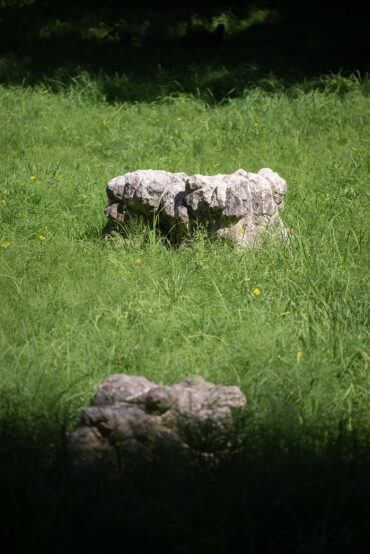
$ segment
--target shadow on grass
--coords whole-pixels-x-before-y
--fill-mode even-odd
[[[4,8],[0,18],[0,79],[1,83],[46,86],[51,90],[58,90],[67,86],[75,86],[94,100],[123,101],[152,101],[159,97],[185,92],[218,102],[233,96],[239,96],[248,89],[259,86],[267,90],[281,90],[294,85],[326,88],[327,80],[320,78],[331,73],[347,75],[356,72],[362,76],[368,69],[368,39],[366,11],[362,2],[355,2],[350,8],[347,3],[338,2],[335,8],[321,2],[277,3],[277,9],[263,9],[251,11],[249,2],[244,15],[227,21],[223,40],[216,40],[207,26],[201,26],[188,36],[184,36],[184,28],[162,15],[149,26],[143,15],[143,25],[128,25],[129,17],[122,8],[119,14],[105,14],[106,18],[103,22],[99,13],[65,9],[60,12],[46,9],[42,2],[34,2],[18,10]],[[339,79],[332,86],[340,89],[348,85]]]
[[[301,429],[299,433],[269,426],[249,429],[239,436],[238,454],[223,458],[217,467],[209,468],[203,462],[193,466],[181,464],[175,458],[159,458],[149,467],[135,459],[134,470],[126,469],[116,481],[110,472],[96,468],[91,472],[71,473],[67,461],[63,425],[54,436],[42,424],[23,431],[14,420],[3,426],[1,441],[1,488],[3,540],[12,545],[12,552],[98,553],[113,549],[118,552],[143,553],[149,552],[210,553],[328,553],[367,552],[370,443],[342,430],[333,440],[327,430]]]

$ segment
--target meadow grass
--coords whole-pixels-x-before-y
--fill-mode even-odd
[[[300,462],[309,464],[298,476],[305,479],[312,469],[309,455],[326,453],[344,433],[347,439],[346,459],[353,461],[356,449],[360,466],[368,456],[369,406],[368,301],[368,229],[367,214],[369,163],[368,150],[370,105],[362,83],[352,77],[341,95],[331,83],[330,90],[299,90],[269,93],[257,88],[236,99],[212,105],[188,95],[161,98],[152,103],[109,104],[95,101],[93,81],[85,87],[73,86],[55,94],[44,88],[0,87],[1,148],[0,263],[1,301],[0,329],[1,421],[3,451],[8,449],[15,482],[25,453],[19,445],[32,443],[39,456],[49,459],[64,441],[80,409],[88,404],[101,381],[116,372],[140,375],[166,385],[195,373],[217,383],[240,386],[247,398],[242,434],[257,453],[258,437],[266,435],[258,455],[259,462],[269,440],[269,462],[286,454],[286,444],[296,444]],[[288,182],[283,222],[292,232],[289,244],[267,239],[256,248],[241,252],[231,245],[199,237],[182,249],[173,248],[156,231],[132,228],[128,245],[102,238],[107,200],[104,186],[111,177],[141,168],[206,174],[229,173],[239,168],[254,172],[269,166]],[[320,527],[308,541],[306,529],[292,541],[306,543],[306,552],[323,552],[330,532]],[[287,551],[271,542],[260,551]],[[282,447],[281,437],[291,437]],[[265,534],[261,526],[257,541]],[[359,482],[365,478],[359,469]],[[262,294],[251,294],[256,287]]]

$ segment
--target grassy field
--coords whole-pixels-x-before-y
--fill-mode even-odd
[[[347,552],[349,547],[365,548],[365,537],[369,452],[368,256],[369,103],[366,83],[355,77],[345,79],[339,75],[327,78],[320,90],[296,87],[268,93],[258,87],[239,98],[211,104],[187,94],[161,98],[155,102],[110,104],[97,100],[96,83],[89,79],[53,93],[49,88],[0,87],[1,150],[0,261],[1,304],[0,319],[0,400],[2,467],[6,476],[0,488],[12,521],[7,527],[10,535],[20,523],[25,531],[18,550],[26,552],[37,528],[43,533],[39,551],[54,539],[52,551],[96,552],[99,542],[86,523],[83,545],[77,541],[77,532],[64,530],[79,517],[68,502],[63,470],[51,478],[42,473],[43,464],[58,458],[78,411],[89,403],[101,380],[116,372],[133,373],[167,385],[193,373],[218,383],[240,386],[248,399],[241,434],[248,461],[225,480],[218,497],[187,500],[175,509],[177,489],[149,515],[136,508],[143,522],[153,521],[147,534],[155,541],[165,501],[171,506],[163,552],[237,552],[238,536],[252,552]],[[290,245],[267,240],[256,249],[240,252],[231,245],[199,239],[184,249],[175,249],[153,231],[132,229],[131,246],[103,240],[105,185],[111,177],[141,168],[209,174],[232,172],[239,168],[256,172],[264,166],[278,172],[289,184],[282,221],[293,231]],[[122,510],[118,516],[132,529],[139,529]],[[260,520],[270,505],[268,522]],[[87,498],[82,495],[77,504],[80,510]],[[139,539],[136,552],[146,551]],[[198,517],[198,527],[194,532],[192,518]],[[176,528],[184,539],[176,543]],[[236,513],[245,522],[238,528]]]

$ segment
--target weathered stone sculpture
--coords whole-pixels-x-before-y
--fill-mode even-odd
[[[99,388],[94,399],[94,405],[86,408],[79,414],[77,427],[69,436],[69,450],[73,463],[81,467],[92,466],[98,462],[106,463],[111,467],[117,469],[126,467],[128,463],[148,463],[160,452],[170,452],[176,456],[186,457],[192,453],[211,457],[217,453],[226,451],[230,446],[234,431],[232,410],[243,407],[247,401],[238,387],[215,385],[198,376],[190,377],[170,386],[159,386],[143,377],[116,374],[106,379]]]
[[[260,170],[258,174],[248,173],[241,168],[231,175],[218,174],[214,176],[188,175],[184,173],[171,173],[159,170],[140,170],[117,177],[109,181],[107,187],[107,194],[111,203],[105,210],[109,222],[107,232],[120,231],[131,217],[142,218],[151,225],[155,216],[157,226],[176,242],[180,241],[200,226],[206,230],[209,236],[219,236],[225,239],[235,239],[241,247],[254,243],[262,231],[271,230],[277,225],[284,234],[284,227],[279,215],[283,208],[283,198],[287,191],[286,182],[276,173],[266,168]]]

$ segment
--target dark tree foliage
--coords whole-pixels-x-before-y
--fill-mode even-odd
[[[230,94],[239,95],[252,86],[289,86],[332,73],[365,75],[369,67],[368,5],[362,0],[338,1],[334,4],[314,0],[81,0],[0,0],[0,82],[33,84],[50,80],[64,84],[84,73],[99,79],[102,94],[106,99],[135,100],[144,99],[149,100],[177,91],[197,93],[204,91],[220,101]],[[119,85],[116,76],[124,80]]]

